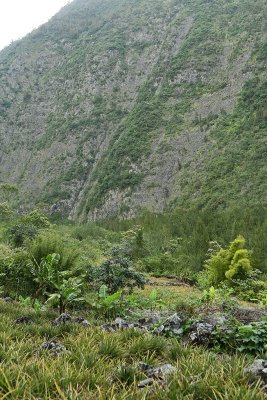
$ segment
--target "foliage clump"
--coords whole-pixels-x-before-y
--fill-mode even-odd
[[[229,248],[225,249],[222,248],[215,242],[212,243],[212,247],[209,251],[209,257],[205,264],[206,272],[209,283],[216,286],[223,282],[230,282],[234,279],[245,279],[252,270],[251,261],[251,256],[252,252],[245,248],[245,240],[243,236],[239,235],[235,240],[231,242]]]
[[[111,257],[106,260],[98,267],[94,268],[89,271],[90,279],[98,283],[99,287],[103,285],[107,287],[109,293],[114,293],[122,289],[126,292],[131,293],[134,287],[143,288],[146,281],[143,275],[135,271],[133,268],[132,262],[127,258],[119,253],[119,249],[114,247],[112,253]]]

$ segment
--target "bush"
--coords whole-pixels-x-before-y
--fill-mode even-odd
[[[32,225],[18,224],[9,229],[9,233],[8,235],[11,242],[15,247],[22,247],[27,240],[30,240],[34,238],[38,233],[38,229],[34,226]]]
[[[206,271],[208,278],[209,284],[217,286],[221,283],[226,281],[230,282],[235,279],[243,280],[247,278],[249,273],[252,271],[251,262],[251,251],[244,248],[245,244],[245,240],[243,236],[239,235],[235,240],[231,242],[228,249],[223,249],[215,242],[212,243],[212,246],[208,253],[210,257],[205,264]]]
[[[27,240],[31,240],[38,235],[40,229],[47,228],[51,226],[46,216],[38,211],[39,210],[35,210],[30,213],[21,217],[16,225],[12,227],[8,230],[8,235],[11,243],[17,247],[21,247],[25,244]]]
[[[96,281],[99,287],[105,285],[108,289],[108,293],[114,293],[122,289],[126,290],[131,293],[134,287],[138,287],[143,288],[145,283],[145,278],[139,273],[135,271],[132,267],[131,261],[126,258],[119,256],[114,256],[103,262],[100,266],[89,271],[89,281]]]
[[[59,235],[51,231],[43,233],[30,243],[29,243],[27,247],[30,254],[32,258],[39,264],[48,254],[52,254],[54,253],[59,254],[60,258],[58,265],[58,267],[61,271],[64,270],[70,270],[74,271],[79,256],[79,252],[73,248],[70,244],[64,242]]]
[[[24,249],[12,249],[8,246],[4,245],[0,245],[0,263],[1,285],[3,288],[5,295],[17,296],[18,292],[24,296],[33,293],[33,277],[30,268],[28,264],[29,256],[28,252]]]
[[[246,280],[237,279],[232,281],[233,288],[235,293],[240,299],[248,301],[257,302],[262,299],[263,293],[267,293],[267,282],[260,279],[261,271],[255,270],[248,274]]]

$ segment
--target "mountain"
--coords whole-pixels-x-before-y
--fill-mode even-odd
[[[0,52],[0,182],[15,183],[19,186],[21,204],[46,203],[54,211],[59,211],[75,220],[97,219],[118,216],[132,217],[144,208],[158,213],[176,206],[205,208],[210,210],[247,205],[266,204],[267,182],[266,146],[267,120],[267,0],[74,0],[46,24]]]

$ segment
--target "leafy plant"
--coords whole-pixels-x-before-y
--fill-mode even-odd
[[[78,278],[70,277],[72,271],[59,271],[58,266],[60,259],[60,255],[55,253],[47,255],[45,258],[43,258],[39,264],[34,259],[34,266],[32,270],[35,277],[34,280],[38,285],[34,294],[33,305],[40,294],[48,296],[47,304],[59,306],[60,314],[65,312],[67,305],[74,302],[78,302],[84,299],[81,294],[82,281]]]
[[[122,291],[118,291],[112,294],[108,294],[108,290],[107,286],[103,285],[99,288],[98,295],[98,296],[97,300],[92,300],[88,298],[86,300],[89,305],[94,309],[99,312],[105,317],[114,317],[118,312],[122,310]]]
[[[212,286],[208,289],[210,290],[204,290],[203,293],[201,300],[202,302],[207,303],[214,303],[214,302],[216,298],[216,291],[214,287]]]
[[[37,236],[38,232],[38,230],[35,226],[31,225],[23,224],[17,224],[9,229],[8,235],[11,242],[11,243],[17,247],[20,247],[24,245],[26,240],[30,240]]]
[[[48,296],[47,304],[55,306],[59,306],[59,314],[65,313],[67,305],[72,304],[76,302],[83,302],[85,297],[81,296],[81,291],[82,283],[80,279],[71,277],[67,278],[67,279],[63,277],[67,274],[64,272],[59,272],[56,278],[51,281],[51,283],[54,289],[54,293],[49,293]]]
[[[158,292],[156,289],[152,289],[150,292],[146,301],[147,305],[152,310],[158,307],[158,306],[161,307],[165,305],[164,301],[160,298],[159,297]]]
[[[249,352],[253,353],[258,352],[262,352],[267,350],[267,320],[264,321],[253,323],[246,325],[242,325],[238,327],[235,337],[237,345],[237,349],[241,352]]]
[[[58,273],[57,269],[60,258],[59,254],[54,253],[52,254],[48,254],[45,258],[41,259],[41,261],[39,264],[33,257],[33,263],[32,272],[34,277],[34,281],[38,284],[37,285],[33,298],[33,304],[34,304],[39,295],[44,295],[52,286],[52,282],[55,281],[56,276]]]
[[[36,300],[33,304],[33,302],[31,297],[24,297],[20,295],[18,299],[19,303],[27,307],[33,307],[35,311],[40,311],[40,310],[44,311],[46,307],[45,306],[44,304],[37,299]]]

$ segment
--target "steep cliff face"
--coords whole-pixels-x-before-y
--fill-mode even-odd
[[[43,202],[77,220],[96,219],[120,215],[130,217],[143,208],[159,212],[176,204],[195,204],[201,207],[223,207],[242,202],[252,204],[266,201],[266,153],[267,79],[266,67],[267,47],[266,30],[267,0],[134,0],[75,0],[46,24],[26,37],[0,52],[0,182],[16,182],[20,189],[22,202],[29,203]]]

